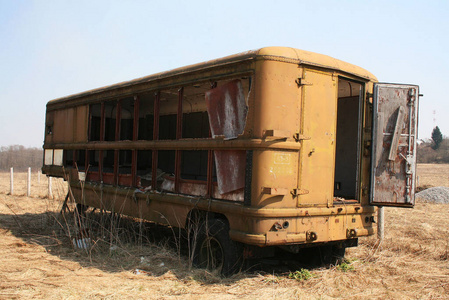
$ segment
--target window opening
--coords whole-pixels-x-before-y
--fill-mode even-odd
[[[209,138],[209,122],[208,115],[206,111],[202,112],[184,113],[183,120],[183,129],[182,138]]]
[[[181,179],[207,181],[207,174],[208,150],[201,150],[197,151],[193,150],[182,150],[181,167]]]
[[[138,177],[137,182],[139,187],[151,187],[152,183],[152,151],[150,150],[141,150],[137,151],[137,175]]]
[[[120,102],[120,140],[133,140],[134,110],[134,98],[132,97],[127,97],[129,98],[122,99]]]
[[[173,89],[169,90],[165,90],[160,92],[159,115],[159,140],[172,140],[176,139],[177,121],[178,99],[179,95],[177,89]]]
[[[100,167],[100,151],[96,150],[88,150],[88,165],[89,163],[88,169],[88,173],[87,180],[90,181],[96,182],[100,182],[100,175],[99,171]]]
[[[139,113],[139,123],[138,140],[153,140],[154,114],[154,96],[151,94],[145,94],[140,96]]]
[[[103,161],[102,170],[103,174],[102,179],[103,177],[103,182],[107,184],[114,184],[114,159],[115,155],[114,150],[106,150],[104,151],[103,152]]]
[[[99,169],[99,151],[97,150],[89,150],[89,171],[93,172],[97,172]]]
[[[154,108],[153,110],[154,114],[153,135],[153,139],[155,140],[159,140],[159,123],[160,101],[160,93],[159,91],[154,94]],[[154,150],[152,154],[152,189],[155,190],[158,188],[158,155],[158,150]]]
[[[76,157],[76,166],[79,172],[80,171],[85,171],[86,167],[85,165],[86,163],[86,150],[77,150],[75,155]]]
[[[203,83],[198,83],[194,85],[184,87],[183,92],[183,97],[182,110],[183,114],[182,119],[182,138],[209,138],[209,123],[205,99],[205,93],[210,87],[210,82],[205,82]]]
[[[118,178],[118,184],[124,186],[132,186],[132,151],[130,150],[121,150],[119,151],[119,155]]]
[[[99,102],[98,104],[94,104],[90,105],[90,127],[89,140],[92,141],[100,141],[101,127],[101,105]]]
[[[72,167],[74,164],[74,151],[72,150],[64,150],[63,155],[64,167]]]
[[[161,190],[174,191],[174,187],[175,159],[175,150],[159,150],[158,152],[157,175],[158,183],[157,183]]]
[[[115,141],[116,137],[116,129],[117,107],[117,101],[109,101],[105,102],[105,136],[104,140],[107,141]]]

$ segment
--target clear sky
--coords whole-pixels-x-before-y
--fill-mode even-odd
[[[42,147],[46,103],[52,99],[186,65],[266,46],[287,46],[325,54],[360,66],[370,71],[382,82],[409,83],[418,84],[424,96],[420,102],[419,138],[429,138],[433,127],[438,125],[445,136],[449,136],[449,92],[445,88],[449,81],[449,1],[348,1],[344,0],[334,1],[242,1],[132,1],[84,1],[44,0],[38,1],[0,0],[0,146],[18,144],[35,147]]]

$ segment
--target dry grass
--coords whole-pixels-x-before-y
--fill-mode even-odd
[[[309,280],[297,281],[289,278],[288,273],[265,273],[261,272],[241,273],[226,280],[202,270],[190,269],[187,257],[178,254],[176,247],[168,246],[166,239],[152,244],[141,236],[155,233],[160,227],[148,227],[133,230],[142,235],[134,239],[111,240],[104,236],[93,236],[94,244],[91,252],[74,249],[70,241],[73,219],[67,214],[65,219],[58,214],[64,194],[65,184],[59,181],[54,184],[55,200],[46,199],[46,177],[41,177],[41,185],[32,185],[32,197],[26,197],[25,174],[16,174],[15,195],[9,195],[9,174],[2,173],[0,180],[0,298],[61,298],[68,299],[91,298],[120,299],[126,298],[171,299],[331,299],[335,298],[374,299],[447,299],[449,294],[449,205],[418,203],[414,209],[386,208],[386,237],[381,247],[377,247],[375,237],[361,239],[359,247],[349,249],[347,255],[352,270],[344,272],[342,268],[320,268],[309,270],[314,276]],[[449,165],[418,165],[418,172],[421,185],[448,185]],[[123,222],[114,234],[120,235],[130,230],[126,224],[134,224]]]
[[[449,164],[417,164],[417,180],[419,186],[444,186],[449,187]]]

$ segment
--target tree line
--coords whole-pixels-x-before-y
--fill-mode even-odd
[[[449,139],[445,138],[437,125],[432,131],[431,135],[431,139],[426,140],[421,142],[418,146],[417,151],[417,163],[449,163]]]
[[[7,171],[12,167],[18,171],[25,171],[29,166],[33,169],[37,169],[42,167],[43,159],[43,150],[39,148],[28,148],[21,145],[12,145],[8,146],[4,146],[0,147],[0,171]]]

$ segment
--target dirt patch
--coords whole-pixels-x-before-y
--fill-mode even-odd
[[[32,198],[21,195],[9,195],[9,174],[0,174],[0,272],[0,298],[96,298],[129,299],[139,298],[152,299],[253,299],[258,298],[281,299],[315,299],[319,298],[388,299],[446,298],[449,293],[449,204],[433,204],[418,202],[414,209],[385,208],[385,240],[379,248],[375,237],[361,239],[359,247],[348,249],[346,266],[308,269],[313,277],[300,281],[289,278],[290,273],[301,269],[291,269],[284,271],[274,268],[262,271],[246,271],[226,279],[205,271],[191,268],[188,258],[171,240],[163,239],[154,242],[152,236],[160,234],[160,227],[132,220],[122,221],[116,226],[105,226],[92,237],[93,247],[89,251],[74,248],[72,242],[74,221],[71,214],[59,215],[64,195],[62,191],[54,200],[46,199],[46,181],[34,187],[37,193]],[[437,181],[420,174],[420,181]],[[114,224],[112,218],[104,224]],[[66,185],[61,181],[61,192]],[[424,169],[419,165],[418,172]]]

